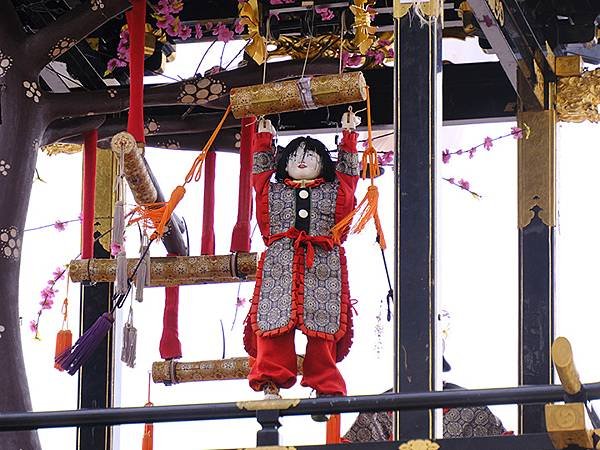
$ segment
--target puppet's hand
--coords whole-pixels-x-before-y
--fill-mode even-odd
[[[270,120],[263,117],[262,116],[258,122],[258,128],[257,132],[260,133],[269,133],[274,136],[276,132],[276,131]]]

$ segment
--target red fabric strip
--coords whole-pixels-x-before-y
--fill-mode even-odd
[[[178,320],[179,298],[179,286],[165,287],[165,306],[163,316],[163,330],[159,346],[160,355],[164,359],[177,359],[182,357],[181,345],[178,334]],[[168,256],[177,256],[173,254],[168,254]]]
[[[138,143],[145,143],[144,130],[144,106],[143,92],[144,58],[145,25],[146,9],[146,0],[132,0],[133,8],[126,13],[129,32],[130,48],[130,105],[127,131],[132,134]]]
[[[231,252],[250,252],[250,223],[252,212],[252,189],[251,185],[252,167],[252,156],[255,136],[256,134],[256,118],[253,116],[241,119],[240,165],[238,214],[237,221],[232,233]]]
[[[205,173],[204,184],[204,193],[203,212],[202,227],[201,250],[201,255],[215,255],[215,249],[214,215],[215,201],[215,180],[216,158],[216,152],[211,150],[207,154],[204,164]]]
[[[83,172],[82,203],[82,230],[81,247],[82,259],[88,259],[93,258],[95,210],[96,161],[97,149],[97,139],[98,135],[97,130],[88,131],[84,136]]]

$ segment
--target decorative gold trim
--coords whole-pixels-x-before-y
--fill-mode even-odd
[[[562,449],[572,445],[576,445],[580,448],[586,448],[590,449],[595,448],[592,439],[592,431],[586,430],[585,420],[586,416],[585,411],[585,407],[583,403],[568,403],[570,404],[558,405],[549,404],[545,405],[545,416],[546,428],[553,444],[556,449]]]
[[[429,440],[418,439],[416,440],[411,440],[404,443],[399,446],[399,450],[436,450],[440,448],[438,444]]]
[[[103,217],[96,220],[95,231],[102,234],[107,233],[99,240],[104,249],[110,250],[111,234],[106,232],[112,228],[112,220],[113,208],[115,200],[114,195],[114,185],[117,174],[117,164],[112,152],[106,151],[97,151],[96,178],[95,213],[95,217]]]
[[[371,25],[371,15],[368,8],[369,6],[369,0],[354,0],[354,4],[349,7],[355,18],[353,29],[354,27],[355,36],[352,43],[359,48],[361,55],[365,55],[367,51],[376,40],[375,34],[377,31],[377,27]]]
[[[282,35],[276,40],[268,41],[277,48],[269,52],[269,58],[276,56],[290,56],[294,59],[305,59],[308,52],[308,59],[319,57],[336,59],[339,58],[340,44],[340,35],[329,33],[310,38],[297,36]],[[378,40],[369,48],[376,51],[381,50],[386,52],[393,47],[394,36],[393,32],[383,32],[378,35]],[[341,46],[342,50],[350,54],[360,54],[360,49],[355,45],[353,40],[344,39]],[[378,67],[373,58],[364,56],[364,63],[360,69],[368,69]],[[382,41],[389,41],[390,44],[384,46],[379,43]]]
[[[582,122],[586,120],[593,122],[600,122],[600,69],[593,69],[595,70],[585,72],[580,76],[567,77],[559,79],[557,85],[556,112],[557,110],[558,120],[566,122]]]
[[[259,25],[260,21],[259,9],[258,4],[258,0],[249,0],[239,4],[239,16],[241,25],[246,25],[248,29],[248,36],[252,41],[246,48],[246,53],[259,65],[264,63],[267,57],[267,52],[265,38],[260,35]]]
[[[275,399],[273,400],[240,401],[236,403],[237,407],[242,410],[254,411],[275,409],[279,410],[283,410],[295,407],[299,404],[300,400],[298,399]]]
[[[555,139],[556,117],[554,110],[523,112],[518,114],[518,124],[523,129],[530,129],[529,139],[520,139],[518,143],[518,224],[521,229],[527,226],[535,216],[534,209],[539,208],[538,216],[548,226],[555,226]]]
[[[57,142],[57,143],[47,145],[42,147],[41,150],[46,153],[50,156],[53,156],[59,154],[75,154],[80,152],[84,149],[82,144],[74,144]]]

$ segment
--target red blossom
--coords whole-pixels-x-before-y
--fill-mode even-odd
[[[315,12],[320,15],[322,20],[324,21],[328,21],[334,18],[335,16],[332,10],[326,7],[322,7],[316,6],[315,8]]]

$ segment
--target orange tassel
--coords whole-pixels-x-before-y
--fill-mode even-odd
[[[360,202],[356,208],[338,222],[331,230],[334,242],[338,245],[341,243],[342,236],[349,231],[351,233],[360,233],[364,228],[369,220],[373,219],[377,231],[378,241],[381,248],[385,250],[386,246],[385,239],[378,214],[378,203],[379,195],[377,187],[374,183],[374,178],[380,175],[380,170],[377,158],[377,153],[372,143],[372,126],[369,90],[367,87],[367,120],[368,132],[367,147],[363,154],[362,161],[362,171],[361,178],[364,179],[369,176],[371,183],[364,198]],[[350,227],[356,216],[358,219],[354,226]]]
[[[55,360],[68,349],[72,348],[72,335],[71,331],[67,329],[68,327],[68,290],[69,284],[67,279],[67,297],[64,299],[62,307],[61,312],[63,316],[63,323],[60,331],[57,333],[55,349]],[[55,362],[54,367],[60,371],[64,371],[60,364]]]
[[[144,434],[142,444],[142,450],[153,450],[153,424],[145,424],[144,429]]]
[[[144,433],[142,443],[142,450],[153,450],[153,423],[147,423],[144,427]],[[149,372],[148,377],[148,402],[143,406],[147,407],[151,407],[154,405],[151,401],[150,395],[151,385],[151,375]]]
[[[159,238],[165,233],[165,228],[171,217],[176,207],[181,200],[184,196],[186,192],[185,188],[182,186],[177,186],[172,193],[170,198],[164,207],[163,213],[161,218],[159,222],[156,227],[156,232]]]
[[[70,330],[60,330],[57,334],[56,340],[55,353],[55,359],[64,352],[68,349],[72,347],[72,334]],[[54,367],[60,371],[64,370],[59,364],[55,363]]]
[[[340,428],[341,422],[339,414],[332,414],[327,422],[326,429],[326,444],[336,444],[341,443]]]

